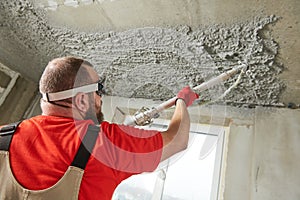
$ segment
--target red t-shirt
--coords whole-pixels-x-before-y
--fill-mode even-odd
[[[75,121],[70,118],[66,118],[50,116],[36,116],[21,123],[14,136],[10,148],[10,160],[13,173],[18,182],[26,188],[32,190],[39,190],[47,188],[55,184],[63,175],[72,162],[81,142],[80,138],[84,136],[89,124],[93,124],[91,120]],[[79,199],[85,199],[89,200],[96,199],[111,199],[114,191],[118,184],[123,180],[134,174],[147,171],[153,171],[159,164],[162,152],[162,138],[158,131],[148,131],[127,126],[112,124],[104,121],[101,125],[101,130],[90,158],[85,169],[79,192]]]

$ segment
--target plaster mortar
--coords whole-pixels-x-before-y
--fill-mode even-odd
[[[119,32],[98,32],[94,33],[82,32],[61,27],[54,27],[49,25],[42,14],[47,11],[36,8],[27,0],[21,0],[17,2],[5,0],[1,4],[2,13],[1,28],[1,37],[8,38],[13,38],[23,51],[40,56],[36,62],[44,66],[50,58],[67,55],[71,55],[83,57],[93,63],[97,71],[105,80],[106,91],[109,95],[127,97],[138,97],[154,99],[167,99],[175,95],[185,85],[195,86],[239,64],[244,63],[248,64],[250,68],[243,77],[241,83],[221,101],[233,105],[278,105],[281,92],[285,87],[278,77],[284,67],[275,61],[278,50],[278,44],[269,36],[264,36],[261,31],[268,31],[266,27],[277,21],[279,17],[273,16],[258,17],[248,21],[239,23],[229,26],[217,24],[191,30],[190,26],[164,27],[147,27]],[[199,94],[204,102],[217,99],[236,80],[236,76],[226,82]],[[9,64],[10,60],[5,60],[5,55],[10,52],[0,52],[0,58]],[[23,70],[23,74],[30,76],[30,67]],[[20,53],[12,48],[10,53]],[[43,68],[39,68],[38,74],[42,72]]]

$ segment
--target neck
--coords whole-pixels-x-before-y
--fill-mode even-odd
[[[69,107],[65,106],[61,106],[54,104],[52,104],[48,102],[41,102],[42,114],[42,115],[53,116],[57,116],[61,117],[72,118],[78,120],[82,120],[84,119],[82,115],[75,109],[71,106]]]

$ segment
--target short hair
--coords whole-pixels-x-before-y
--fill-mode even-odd
[[[48,63],[40,79],[39,85],[39,89],[41,93],[52,93],[70,89],[84,85],[92,83],[91,77],[86,69],[83,65],[93,67],[89,62],[79,58],[68,56],[70,57],[63,57],[54,59]]]

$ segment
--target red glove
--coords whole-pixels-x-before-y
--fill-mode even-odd
[[[183,99],[187,107],[191,105],[193,104],[191,103],[193,103],[195,99],[199,98],[199,95],[194,92],[189,86],[187,86],[185,87],[178,92],[177,97],[179,99]],[[176,102],[175,103],[176,105]]]

